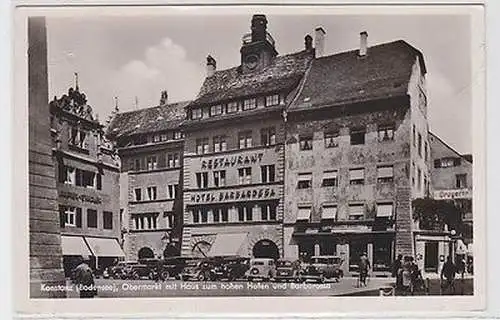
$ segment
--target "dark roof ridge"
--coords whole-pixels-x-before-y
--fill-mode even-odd
[[[457,151],[442,139],[432,132],[430,131],[428,131],[429,134],[440,141],[440,142],[454,153],[461,158],[472,164],[472,163],[464,156],[468,154],[462,154]],[[469,153],[469,154],[473,155],[470,153]]]
[[[165,105],[160,105],[142,108],[136,110],[132,110],[123,112],[118,112],[117,115],[123,115],[128,114],[137,113],[145,111],[154,109],[155,108],[165,107],[178,105],[179,104],[187,104],[193,101],[191,100],[182,100],[184,101],[180,101],[164,104]]]

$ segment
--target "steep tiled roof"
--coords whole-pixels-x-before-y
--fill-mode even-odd
[[[184,107],[188,105],[190,101],[185,101],[133,111],[122,113],[118,113],[110,124],[107,131],[107,136],[112,137],[120,137],[138,134],[155,132],[177,128],[185,118],[185,114]]]
[[[249,96],[272,92],[279,91],[291,88],[299,82],[307,68],[312,57],[313,53],[309,51],[302,51],[300,52],[276,57],[270,65],[259,71],[246,74],[242,74],[239,67],[217,71],[211,76],[206,78],[197,97],[192,104],[208,104],[224,100],[228,100],[239,97]]]
[[[320,58],[314,60],[306,75],[302,90],[299,95],[291,105],[289,111],[310,109],[327,106],[332,106],[365,101],[386,97],[405,95],[407,91],[407,86],[411,76],[412,68],[417,56],[420,58],[421,69],[425,72],[425,67],[422,53],[404,41],[400,40],[394,42],[382,44],[368,48],[367,55],[363,57],[358,57],[358,50],[354,50]]]

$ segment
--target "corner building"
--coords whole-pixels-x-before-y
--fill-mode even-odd
[[[201,256],[235,255],[278,258],[284,255],[283,224],[284,206],[284,158],[285,126],[282,115],[288,104],[293,100],[300,82],[313,57],[312,49],[293,54],[278,56],[272,36],[266,31],[267,21],[264,15],[255,15],[252,20],[251,33],[244,35],[241,50],[241,65],[227,70],[216,70],[216,60],[209,55],[207,59],[207,76],[196,99],[186,107],[187,118],[182,127],[185,134],[184,161],[184,221],[182,245],[182,255]]]

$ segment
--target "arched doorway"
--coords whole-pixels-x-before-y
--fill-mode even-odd
[[[192,251],[192,256],[197,257],[207,257],[211,247],[211,244],[205,241],[199,241],[193,246]]]
[[[154,258],[154,253],[152,249],[148,247],[144,247],[140,249],[138,253],[138,258],[139,260],[143,259]]]
[[[163,252],[163,257],[165,258],[179,256],[180,254],[179,249],[178,251],[177,247],[172,244],[168,244]]]
[[[267,239],[265,239],[258,241],[254,246],[252,252],[254,257],[257,258],[269,258],[278,259],[279,257],[279,250],[276,244],[272,241]]]

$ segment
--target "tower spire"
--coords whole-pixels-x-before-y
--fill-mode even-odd
[[[114,97],[115,105],[115,111],[118,112],[119,110],[118,101],[118,97],[116,96]]]
[[[78,73],[76,72],[74,72],[75,80],[75,90],[77,91],[79,90],[78,77]]]

